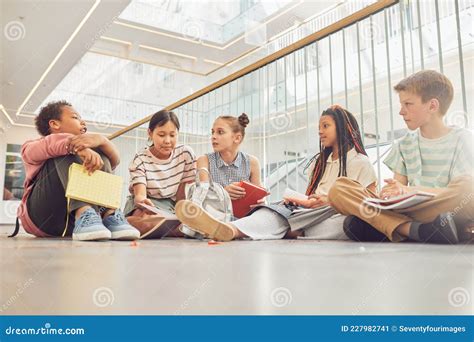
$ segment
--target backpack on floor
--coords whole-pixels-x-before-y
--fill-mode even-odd
[[[213,182],[209,171],[205,168],[201,168],[196,171],[195,183],[187,185],[185,191],[186,199],[187,199],[197,204],[205,210],[212,216],[220,221],[229,222],[232,220],[233,213],[232,208],[232,203],[228,192],[219,184]],[[201,238],[203,237],[185,225],[182,225],[181,230],[182,233],[188,236],[197,238]],[[199,176],[201,172],[206,172],[209,177],[209,182],[201,182]]]

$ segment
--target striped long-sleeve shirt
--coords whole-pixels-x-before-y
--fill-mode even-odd
[[[184,145],[180,145],[175,147],[169,158],[165,160],[159,159],[152,154],[148,148],[143,149],[136,154],[129,167],[130,177],[130,185],[129,190],[133,195],[133,186],[136,184],[144,184],[147,189],[147,197],[159,199],[164,198],[170,198],[176,201],[176,195],[179,185],[186,182],[194,181],[196,169],[196,157],[194,152],[191,147]]]

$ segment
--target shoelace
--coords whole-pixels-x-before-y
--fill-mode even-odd
[[[125,219],[121,211],[117,209],[112,217],[113,221],[115,221],[115,223],[124,223],[125,221]]]
[[[84,216],[82,221],[84,225],[89,225],[99,223],[101,222],[97,215],[94,215],[94,214],[90,212],[86,212]]]

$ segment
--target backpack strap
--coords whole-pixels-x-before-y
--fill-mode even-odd
[[[224,205],[226,212],[226,217],[228,218],[229,222],[232,220],[233,212],[232,202],[229,195],[225,189],[221,186],[222,194]]]
[[[69,224],[70,208],[70,204],[71,198],[66,195],[67,200],[66,215],[66,221],[64,230],[62,234],[62,237],[65,237]],[[71,164],[68,171],[68,179],[71,179],[71,175],[73,166],[73,164]],[[66,191],[67,193],[67,190]]]
[[[209,190],[214,188],[214,184],[212,180],[211,176],[209,172],[206,168],[199,168],[196,173],[194,190],[190,199],[192,201],[197,204],[201,206],[206,197]],[[200,172],[204,172],[208,174],[209,178],[209,182],[205,185],[202,184],[199,177]]]
[[[210,173],[207,168],[199,168],[196,173],[195,180],[196,185],[199,186],[201,185],[200,176],[199,178],[200,172],[204,172],[208,174],[209,180],[209,188],[212,189],[214,188],[214,185],[211,174]]]
[[[209,188],[207,186],[197,185],[196,185],[193,192],[191,197],[190,200],[195,203],[201,206],[205,199],[206,199]]]
[[[67,197],[67,204],[66,217],[66,221],[64,230],[62,234],[62,237],[65,237],[68,227],[69,223],[70,209],[70,197]]]
[[[7,237],[15,237],[19,232],[20,225],[19,224],[19,219],[17,216],[16,221],[15,228],[14,232],[10,235]]]

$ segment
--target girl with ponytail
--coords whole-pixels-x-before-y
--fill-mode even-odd
[[[343,222],[345,217],[338,214],[330,205],[327,195],[331,187],[339,177],[347,177],[358,182],[368,189],[374,191],[376,186],[377,178],[363,145],[358,125],[355,118],[350,112],[338,105],[334,105],[322,112],[319,122],[319,130],[320,152],[308,161],[310,171],[309,182],[306,190],[307,200],[302,201],[292,200],[301,204],[292,203],[287,199],[277,204],[261,205],[255,208],[245,217],[230,223],[218,221],[207,212],[190,201],[179,201],[176,208],[177,216],[190,228],[211,238],[224,241],[246,237],[256,240],[290,238],[301,236],[317,239],[348,239],[343,230]],[[182,214],[185,206],[187,210],[194,209],[196,214],[189,218]]]
[[[246,181],[261,187],[260,165],[257,158],[240,151],[240,146],[245,138],[245,130],[249,122],[248,116],[243,112],[239,117],[231,116],[220,116],[214,121],[211,133],[211,141],[214,152],[199,157],[197,161],[197,168],[206,168],[210,173],[213,181],[222,185],[229,194],[232,200],[238,199],[245,196],[245,189],[238,185],[240,181]],[[208,176],[204,173],[200,173],[200,179],[207,182]]]

